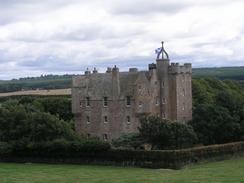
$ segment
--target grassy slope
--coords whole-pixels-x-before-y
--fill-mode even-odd
[[[64,165],[27,164],[0,163],[0,183],[14,183],[18,182],[31,183],[51,183],[55,182],[62,183],[84,182],[95,183],[95,182],[104,183],[112,182],[117,183],[156,182],[154,183],[163,182],[178,183],[201,182],[227,182],[231,183],[244,182],[244,158],[236,159],[198,165],[187,167],[181,170],[163,170],[151,169],[129,168],[105,166]]]

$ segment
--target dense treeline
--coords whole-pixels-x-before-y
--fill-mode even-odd
[[[88,139],[84,137],[80,136],[75,133],[72,121],[71,109],[70,108],[71,104],[69,98],[44,98],[22,97],[17,100],[10,100],[0,103],[0,155],[8,155],[12,154],[17,155],[25,154],[52,153],[56,154],[65,150],[74,151],[80,153],[90,151],[104,151],[109,149],[111,145],[96,138],[92,138]]]
[[[193,102],[194,106],[193,111],[193,119],[190,123],[193,127],[198,136],[200,142],[204,144],[226,143],[227,142],[242,140],[244,139],[244,91],[242,87],[235,81],[228,80],[224,81],[219,80],[214,78],[208,78],[204,79],[193,79]]]
[[[71,111],[71,100],[70,96],[13,96],[9,97],[0,97],[0,103],[6,102],[10,100],[14,100],[20,104],[25,105],[28,110],[33,111],[37,111],[49,113],[56,116],[60,119],[62,119],[68,122],[72,121],[73,117],[73,115]]]
[[[71,86],[71,79],[73,75],[43,75],[39,77],[29,77],[17,79],[15,79],[8,81],[0,81],[0,93],[24,90],[37,89],[53,89],[70,88]],[[193,68],[193,78],[207,77],[212,76],[210,77],[215,77],[221,79],[230,79],[237,80],[243,84],[244,80],[244,67],[223,67],[221,68]]]

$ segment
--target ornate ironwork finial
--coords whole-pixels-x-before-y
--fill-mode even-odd
[[[162,46],[160,50],[157,55],[157,59],[169,60],[169,58],[168,53],[165,51],[164,46],[164,41],[160,42],[162,43]],[[162,55],[161,57],[160,59],[160,55]]]

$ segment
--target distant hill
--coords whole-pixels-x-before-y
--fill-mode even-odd
[[[70,88],[71,86],[72,75],[43,75],[39,77],[29,77],[4,81],[0,81],[0,91],[1,93],[25,90],[40,89],[59,89]],[[244,66],[240,67],[231,67],[209,68],[193,68],[193,78],[204,77],[216,77],[220,79],[226,79],[237,80],[241,82],[244,86]]]
[[[0,92],[10,92],[23,90],[40,89],[57,89],[70,88],[71,86],[71,80],[73,75],[44,75],[46,76],[35,77],[31,77],[16,79],[4,81],[0,81]]]
[[[244,66],[240,66],[242,67],[226,67],[208,68],[194,68],[193,71],[193,77],[216,77],[220,79],[225,79],[240,80],[244,81]]]

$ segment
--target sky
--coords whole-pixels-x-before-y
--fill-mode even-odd
[[[165,41],[165,48],[169,54],[171,62],[190,62],[195,67],[244,66],[244,0],[156,0],[152,1],[146,0],[33,0],[0,0],[0,80],[31,76],[38,76],[42,74],[83,74],[87,67],[92,71],[95,66],[99,72],[104,72],[106,68],[116,65],[124,72],[131,67],[136,67],[142,70],[146,70],[148,64],[154,62],[156,57],[154,50],[161,46],[161,41]]]

